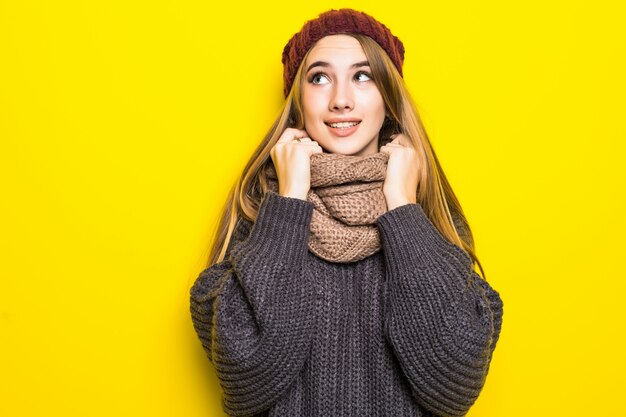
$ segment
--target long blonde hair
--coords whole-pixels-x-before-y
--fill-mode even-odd
[[[346,33],[359,41],[369,62],[373,78],[384,100],[388,115],[379,134],[379,147],[390,141],[390,136],[395,133],[401,133],[408,137],[416,150],[420,161],[417,200],[432,223],[446,240],[464,250],[480,269],[483,278],[485,278],[484,271],[476,255],[471,231],[460,204],[441,167],[403,79],[386,53],[373,39],[360,34]],[[272,163],[270,151],[286,128],[290,127],[304,129],[303,110],[300,91],[304,79],[303,68],[307,59],[307,52],[296,74],[294,83],[277,118],[246,165],[241,176],[235,184],[228,197],[214,239],[207,266],[220,262],[224,259],[230,241],[238,221],[242,219],[255,222],[261,201],[268,188],[265,168]],[[463,232],[457,231],[454,218]]]

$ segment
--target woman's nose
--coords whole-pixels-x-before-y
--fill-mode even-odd
[[[336,83],[334,87],[332,96],[329,104],[330,110],[335,111],[341,111],[347,109],[352,109],[354,106],[354,101],[352,92],[349,84],[345,83]]]

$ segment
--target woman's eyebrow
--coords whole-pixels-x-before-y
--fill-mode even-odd
[[[329,67],[330,65],[329,63],[322,61],[315,61],[307,68],[306,72],[308,72],[313,68],[318,66],[323,67]]]
[[[309,65],[309,66],[306,71],[307,73],[313,68],[318,66],[323,67],[328,67],[332,66],[327,62],[323,61],[316,61]],[[367,66],[369,66],[369,62],[366,60],[367,61],[363,61],[355,63],[351,65],[351,68],[357,68]]]
[[[365,66],[369,66],[369,62],[367,60],[365,61],[358,62],[352,65],[351,68],[356,68]]]

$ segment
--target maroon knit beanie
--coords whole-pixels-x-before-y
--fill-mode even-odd
[[[378,43],[388,54],[401,76],[404,57],[404,47],[401,41],[383,24],[367,14],[351,9],[344,8],[339,10],[330,10],[321,14],[315,19],[307,21],[299,32],[293,35],[284,48],[282,56],[282,62],[284,66],[284,95],[287,96],[291,88],[297,71],[306,53],[317,41],[326,36],[343,33],[356,33],[368,36]]]

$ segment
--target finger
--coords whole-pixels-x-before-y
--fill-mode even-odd
[[[308,133],[304,130],[292,128],[287,128],[283,133],[279,139],[278,142],[290,142],[294,140],[295,139],[304,138],[308,137]]]
[[[293,138],[303,138],[308,137],[308,133],[303,129],[288,128],[287,130],[286,128],[286,133],[288,130],[291,134]]]
[[[401,145],[396,143],[389,143],[379,148],[379,152],[385,153],[389,155],[397,150],[402,149],[405,147]]]
[[[395,142],[403,146],[412,146],[412,144],[410,140],[406,135],[400,134],[394,139],[396,139]]]
[[[382,152],[392,152],[396,150],[405,148],[405,147],[399,144],[390,143],[385,145],[379,150]]]

